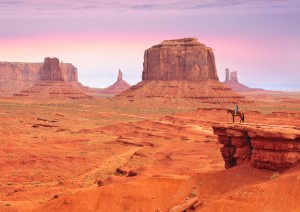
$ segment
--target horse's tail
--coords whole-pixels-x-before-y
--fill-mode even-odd
[[[244,113],[242,113],[242,119],[244,123],[245,120]]]

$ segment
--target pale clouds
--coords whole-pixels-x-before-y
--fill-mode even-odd
[[[163,0],[165,1],[157,0],[146,1],[140,0],[118,1],[114,0],[110,1],[106,0],[56,0],[51,1],[47,0],[43,1],[39,0],[0,0],[0,6],[1,16],[3,17],[7,15],[34,17],[35,16],[52,16],[56,15],[61,16],[99,16],[107,14],[129,13],[141,12],[145,13],[150,12],[182,13],[208,12],[217,10],[228,11],[253,12],[272,12],[295,11],[299,11],[300,4],[298,0],[263,0],[265,1],[257,0]]]

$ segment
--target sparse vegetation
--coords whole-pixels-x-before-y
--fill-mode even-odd
[[[274,180],[279,177],[279,173],[273,173],[271,177],[271,180]]]

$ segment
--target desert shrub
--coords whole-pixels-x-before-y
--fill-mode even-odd
[[[280,173],[273,173],[271,177],[271,180],[273,180],[277,178],[278,178],[279,174]]]

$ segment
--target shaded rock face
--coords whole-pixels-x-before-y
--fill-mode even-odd
[[[56,58],[50,58],[48,57],[44,59],[44,62],[41,74],[41,80],[58,81],[66,81],[65,73],[64,72],[60,67],[59,60]]]
[[[219,142],[224,145],[221,149],[221,152],[225,162],[225,168],[229,168],[241,164],[246,161],[250,161],[250,164],[255,167],[271,170],[282,170],[293,166],[300,162],[300,128],[290,126],[260,125],[252,125],[248,124],[236,125],[232,124],[226,125],[224,124],[214,125],[213,128],[214,132],[218,137]]]
[[[175,80],[202,81],[210,79],[218,80],[217,72],[215,62],[215,58],[212,49],[198,42],[196,38],[183,38],[185,39],[171,40],[167,40],[146,50],[144,56],[143,72],[142,76],[142,80],[162,80],[166,81]]]

